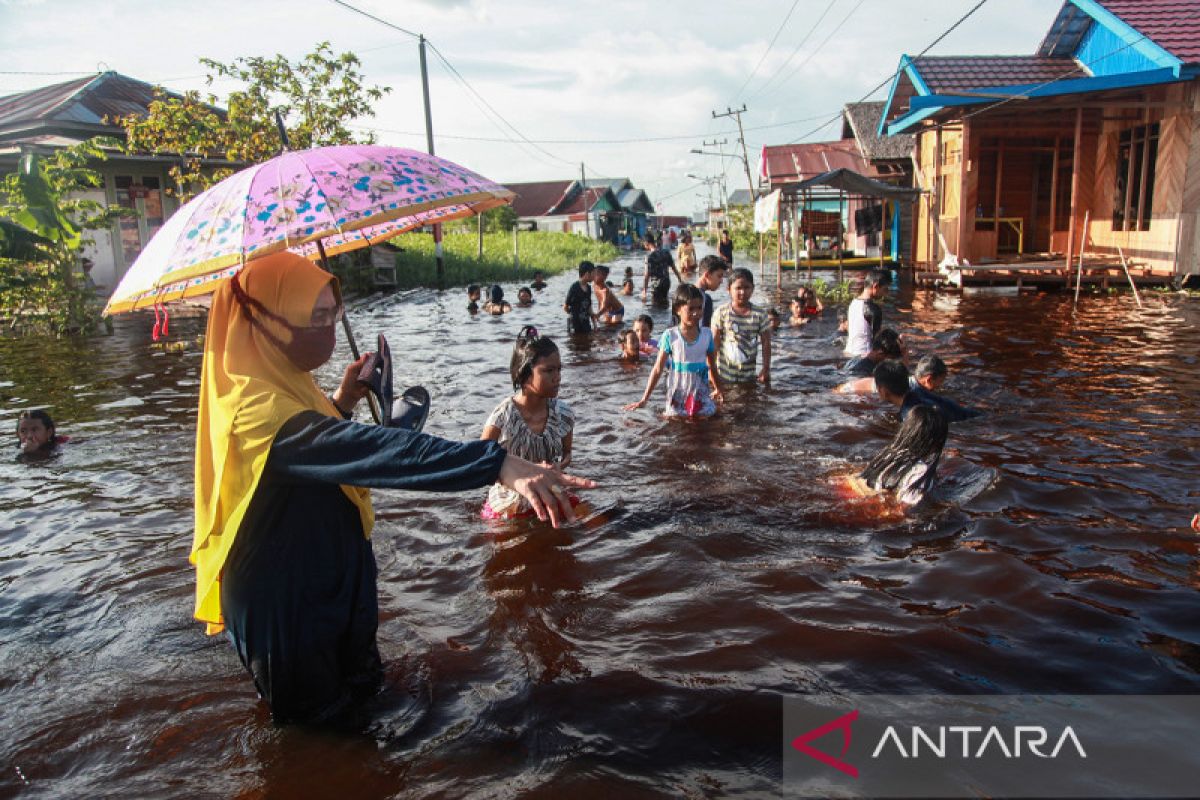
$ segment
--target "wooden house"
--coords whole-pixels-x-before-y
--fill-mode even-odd
[[[964,260],[981,270],[997,264],[1052,266],[1062,272],[1082,250],[1095,265],[1114,264],[1122,256],[1131,260],[1136,274],[1168,281],[1200,271],[1200,19],[1197,3],[1165,0],[1065,0],[1037,51],[1029,55],[902,58],[877,130],[882,134],[914,134],[915,185],[927,192],[918,206],[915,251],[918,263],[961,265]]]
[[[576,180],[560,180],[523,183],[506,183],[505,186],[516,194],[512,205],[519,221],[529,223],[537,230],[575,233],[616,243],[623,228],[623,214],[620,201],[607,184],[589,187]]]

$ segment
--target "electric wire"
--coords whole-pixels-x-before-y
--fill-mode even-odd
[[[800,1],[794,0],[792,5],[787,14],[777,29],[768,46],[750,74],[734,94],[735,99],[741,95],[741,93],[755,76],[774,46],[787,23],[790,19]]]
[[[785,60],[767,80],[749,99],[753,100],[761,95],[766,89],[792,61],[800,50],[807,42],[836,3],[836,0],[830,0],[830,2],[808,31]]]

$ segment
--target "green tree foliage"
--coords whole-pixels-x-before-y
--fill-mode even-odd
[[[115,142],[96,139],[42,157],[30,153],[21,159],[17,172],[5,176],[0,184],[0,215],[13,223],[4,227],[4,247],[0,257],[0,314],[11,328],[59,333],[86,332],[94,329],[99,320],[92,289],[78,272],[82,247],[90,242],[86,232],[108,227],[119,217],[129,213],[123,208],[108,208],[95,201],[70,196],[80,190],[103,185],[100,174],[87,166],[89,161],[105,159],[101,145],[117,146]]]
[[[358,58],[350,53],[334,54],[328,42],[324,42],[295,64],[283,56],[239,58],[228,64],[201,58],[201,64],[208,69],[207,82],[210,87],[216,80],[233,80],[242,86],[228,95],[225,113],[218,108],[219,98],[211,93],[202,98],[199,92],[192,91],[180,96],[157,91],[148,116],[130,115],[115,120],[127,131],[126,152],[177,156],[180,162],[169,170],[176,186],[171,192],[184,201],[236,171],[237,164],[259,163],[279,154],[283,146],[275,120],[276,112],[283,120],[292,150],[338,144],[374,142],[373,134],[356,135],[349,127],[354,120],[372,113],[373,105],[391,90],[386,87],[364,86]]]

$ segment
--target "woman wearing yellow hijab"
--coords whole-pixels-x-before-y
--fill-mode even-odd
[[[336,279],[297,254],[282,253],[254,261],[214,293],[202,367],[195,468],[195,535],[190,559],[197,569],[196,617],[207,624],[210,635],[226,630],[276,721],[320,721],[377,689],[383,672],[375,641],[378,613],[374,556],[369,539],[374,517],[367,487],[458,491],[502,482],[528,498],[540,517],[556,524],[573,518],[565,487],[589,488],[595,484],[508,455],[494,442],[479,440],[457,443],[400,429],[358,424],[348,418],[367,390],[356,379],[365,357],[347,367],[337,390],[327,398],[309,373],[331,358],[342,308]]]

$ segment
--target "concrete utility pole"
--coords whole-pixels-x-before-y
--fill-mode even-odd
[[[745,171],[752,200],[757,199],[757,193],[748,163],[748,159],[741,116],[747,110],[745,104],[738,111],[727,107],[727,111],[723,113],[719,114],[714,110],[711,117],[715,119],[732,116],[736,118],[739,129],[739,140],[742,150],[742,160]]]
[[[591,220],[590,211],[587,207],[587,187],[585,167],[584,161],[580,163],[581,172],[581,184],[583,196],[583,200],[585,220],[585,231],[588,237],[591,238]]]
[[[432,128],[431,109],[426,59],[426,38],[420,34],[419,39],[419,55],[423,95],[427,144],[427,150],[430,155],[435,155],[434,142]],[[437,285],[439,290],[444,289],[444,262],[441,224],[434,223],[433,232],[435,244],[436,272]]]

